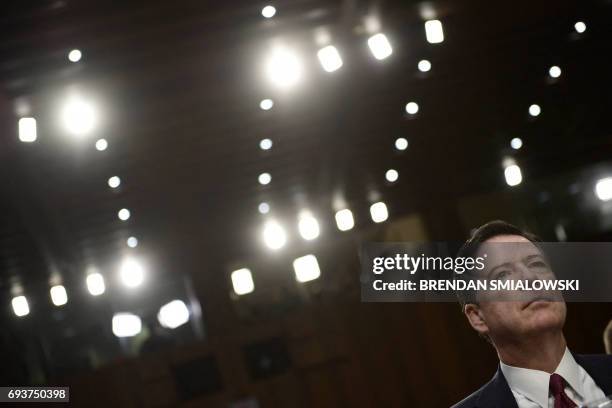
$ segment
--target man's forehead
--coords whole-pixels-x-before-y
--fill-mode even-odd
[[[527,243],[532,242],[525,237],[520,235],[505,234],[507,235],[497,235],[490,238],[484,241],[484,243],[495,242],[506,242],[510,243],[514,242],[518,243],[522,242]]]
[[[522,236],[516,235],[499,235],[485,241],[480,245],[478,252],[478,256],[483,256],[485,253],[490,262],[496,263],[496,261],[502,262],[517,259],[521,259],[533,255],[542,255],[541,251],[533,242]]]

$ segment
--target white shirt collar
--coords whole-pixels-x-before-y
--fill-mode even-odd
[[[500,361],[501,370],[509,385],[512,390],[523,395],[543,407],[548,407],[550,374],[546,372],[542,371],[510,366]],[[554,372],[562,376],[570,387],[580,395],[584,395],[580,378],[580,367],[575,360],[567,348],[558,366]]]

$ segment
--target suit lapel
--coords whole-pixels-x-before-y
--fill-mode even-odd
[[[584,368],[606,395],[612,394],[612,356],[598,355],[573,355],[577,363]]]
[[[500,368],[498,368],[497,372],[493,378],[483,390],[478,400],[477,405],[478,408],[518,408],[516,401]]]

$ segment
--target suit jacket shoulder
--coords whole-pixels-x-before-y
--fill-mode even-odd
[[[492,379],[478,390],[460,402],[452,406],[452,408],[518,408],[516,401],[500,368]],[[605,394],[612,394],[612,355],[574,355],[576,362],[585,369]]]
[[[477,407],[477,402],[483,390],[484,389],[489,385],[492,380],[490,380],[490,381],[481,387],[481,388],[474,392],[470,395],[454,405],[450,408],[473,408]]]
[[[574,357],[578,363],[583,362],[588,365],[592,365],[599,366],[602,368],[610,370],[610,364],[612,364],[612,355],[602,354],[575,354]]]
[[[606,395],[612,394],[612,355],[607,355],[600,354],[596,355],[573,355],[577,363],[584,368]]]
[[[463,400],[453,406],[452,408],[519,408],[505,378],[499,367],[494,377],[487,383],[478,390]]]

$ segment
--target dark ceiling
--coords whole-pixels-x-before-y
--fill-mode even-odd
[[[321,219],[324,241],[339,236],[333,225],[334,205],[342,199],[355,211],[358,227],[369,224],[367,208],[375,196],[388,202],[392,218],[425,208],[439,201],[453,202],[469,194],[505,189],[501,159],[511,153],[522,166],[526,183],[609,159],[612,152],[609,113],[612,109],[610,52],[612,5],[606,2],[513,1],[443,1],[430,3],[444,24],[445,42],[433,46],[425,40],[420,1],[276,1],[279,14],[269,21],[260,17],[261,3],[249,1],[214,2],[190,1],[161,2],[49,1],[3,3],[0,21],[1,140],[0,153],[2,185],[0,247],[1,283],[6,295],[16,279],[24,286],[46,284],[52,272],[77,281],[91,264],[110,274],[121,255],[128,250],[124,240],[132,234],[141,240],[138,249],[157,270],[224,273],[228,264],[269,255],[259,236],[264,217],[256,210],[262,200],[270,203],[273,215],[287,225],[291,245],[302,245],[294,226],[297,212],[308,207]],[[279,92],[266,81],[260,69],[266,50],[273,39],[281,39],[298,49],[305,62],[303,82],[293,89]],[[101,121],[93,133],[79,140],[67,135],[56,121],[65,92],[76,87],[98,103]],[[364,16],[376,13],[393,46],[393,56],[381,62],[372,58],[367,49]],[[327,28],[344,58],[344,67],[331,75],[322,71],[316,60],[315,33]],[[16,106],[25,101],[38,121],[38,142],[29,144],[18,142]],[[549,66],[560,65],[564,73],[554,84],[546,77]],[[393,148],[394,139],[401,136],[408,138],[411,146],[401,154]],[[83,59],[75,65],[67,61],[67,52],[75,47],[83,50]],[[403,107],[410,100],[419,101],[420,112],[408,119]],[[383,175],[389,167],[399,170],[400,181],[390,186]],[[526,110],[532,102],[542,105],[542,116],[530,120]],[[417,71],[417,61],[427,57],[434,67],[425,75]],[[519,135],[526,145],[519,152],[510,152],[509,140]],[[259,186],[256,176],[265,170],[273,176],[269,186]],[[572,27],[578,19],[589,22],[587,32],[578,36]],[[104,153],[94,150],[94,141],[101,137],[108,139],[109,147]],[[259,110],[259,100],[269,97],[276,101],[272,111]],[[121,176],[122,186],[114,191],[105,184],[112,175]],[[275,142],[271,151],[260,151],[258,142],[266,136]],[[126,206],[133,214],[127,222],[117,220],[117,211]]]

